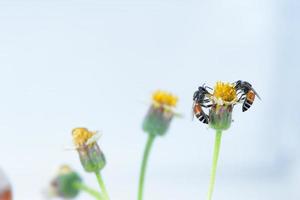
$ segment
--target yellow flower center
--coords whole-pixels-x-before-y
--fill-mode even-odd
[[[85,144],[90,138],[96,134],[96,132],[89,131],[88,129],[84,128],[75,128],[75,130],[74,128],[72,132],[73,140],[73,141],[76,146],[80,146]]]
[[[155,104],[164,105],[172,107],[176,107],[178,101],[178,97],[175,96],[170,93],[163,91],[157,90],[159,91],[154,92],[152,96],[152,99]]]
[[[58,173],[61,174],[67,174],[71,172],[72,171],[70,167],[71,166],[66,165],[62,165],[59,169]]]
[[[233,84],[228,83],[224,83],[219,81],[220,82],[217,82],[214,88],[213,96],[218,99],[222,99],[221,100],[226,102],[230,102],[236,99],[237,97],[236,91]]]

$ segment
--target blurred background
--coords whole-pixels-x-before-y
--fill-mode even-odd
[[[136,198],[139,171],[142,154],[147,136],[141,129],[141,124],[149,105],[151,93],[158,88],[168,90],[181,97],[177,110],[185,116],[181,119],[175,119],[167,135],[156,140],[150,158],[146,181],[145,200],[205,199],[208,186],[215,131],[195,120],[191,120],[192,95],[199,85],[205,83],[211,86],[218,80],[233,82],[240,79],[250,81],[263,100],[256,100],[249,111],[242,113],[241,106],[235,107],[233,125],[223,136],[214,199],[231,200],[280,200],[285,199],[296,200],[300,198],[299,126],[300,118],[298,102],[300,102],[299,88],[300,2],[296,0],[251,0],[237,1],[233,0],[207,1],[136,0],[34,1],[21,1],[1,0],[0,5],[0,138],[0,167],[4,170],[12,185],[15,200],[27,199],[36,200],[44,199],[43,191],[60,164],[69,164],[79,172],[90,185],[97,187],[94,176],[83,172],[76,152],[63,150],[71,145],[71,131],[74,127],[83,126],[103,132],[100,144],[109,162],[103,173],[112,200],[131,200]],[[83,193],[78,199],[89,199]]]

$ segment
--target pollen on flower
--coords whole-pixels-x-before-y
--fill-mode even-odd
[[[89,131],[88,129],[84,128],[75,128],[75,130],[74,128],[72,132],[73,140],[73,141],[76,146],[80,146],[85,144],[90,138],[96,134],[96,132]]]
[[[62,165],[59,169],[59,174],[66,174],[71,172],[72,171],[70,167],[71,166],[66,165]]]
[[[237,97],[236,91],[234,85],[229,83],[225,83],[218,81],[220,82],[217,82],[214,88],[213,96],[218,99],[221,99],[223,101],[230,102],[236,99]]]
[[[178,97],[167,92],[158,90],[159,91],[154,92],[152,96],[152,99],[154,103],[161,105],[166,105],[171,107],[175,107],[176,106],[178,101]]]

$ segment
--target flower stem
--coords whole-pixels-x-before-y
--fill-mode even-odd
[[[155,140],[155,135],[153,134],[149,134],[149,135],[145,148],[142,163],[141,167],[139,183],[138,194],[138,200],[142,200],[143,198],[144,182],[145,178],[145,174],[148,160],[150,151],[153,144],[154,138]]]
[[[94,197],[96,198],[94,199],[100,200],[104,200],[101,194],[95,190],[84,184],[79,182],[77,182],[74,184],[74,188],[75,187],[79,190],[83,191],[89,194]]]
[[[221,130],[217,130],[216,133],[214,148],[213,159],[211,173],[209,188],[207,198],[207,200],[212,200],[212,197],[215,183],[215,179],[216,175],[217,165],[219,154],[221,142],[222,131]]]
[[[107,191],[103,180],[101,175],[100,172],[95,172],[95,174],[97,178],[98,183],[102,192],[103,192],[104,200],[108,200],[110,199]]]

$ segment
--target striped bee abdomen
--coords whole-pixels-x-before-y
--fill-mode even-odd
[[[254,91],[251,90],[247,93],[246,98],[243,104],[242,111],[244,112],[248,110],[251,106],[253,103],[255,98],[255,94]]]
[[[203,123],[208,124],[209,120],[209,119],[208,115],[204,113],[202,109],[200,104],[195,104],[194,109],[194,113],[197,119]]]

